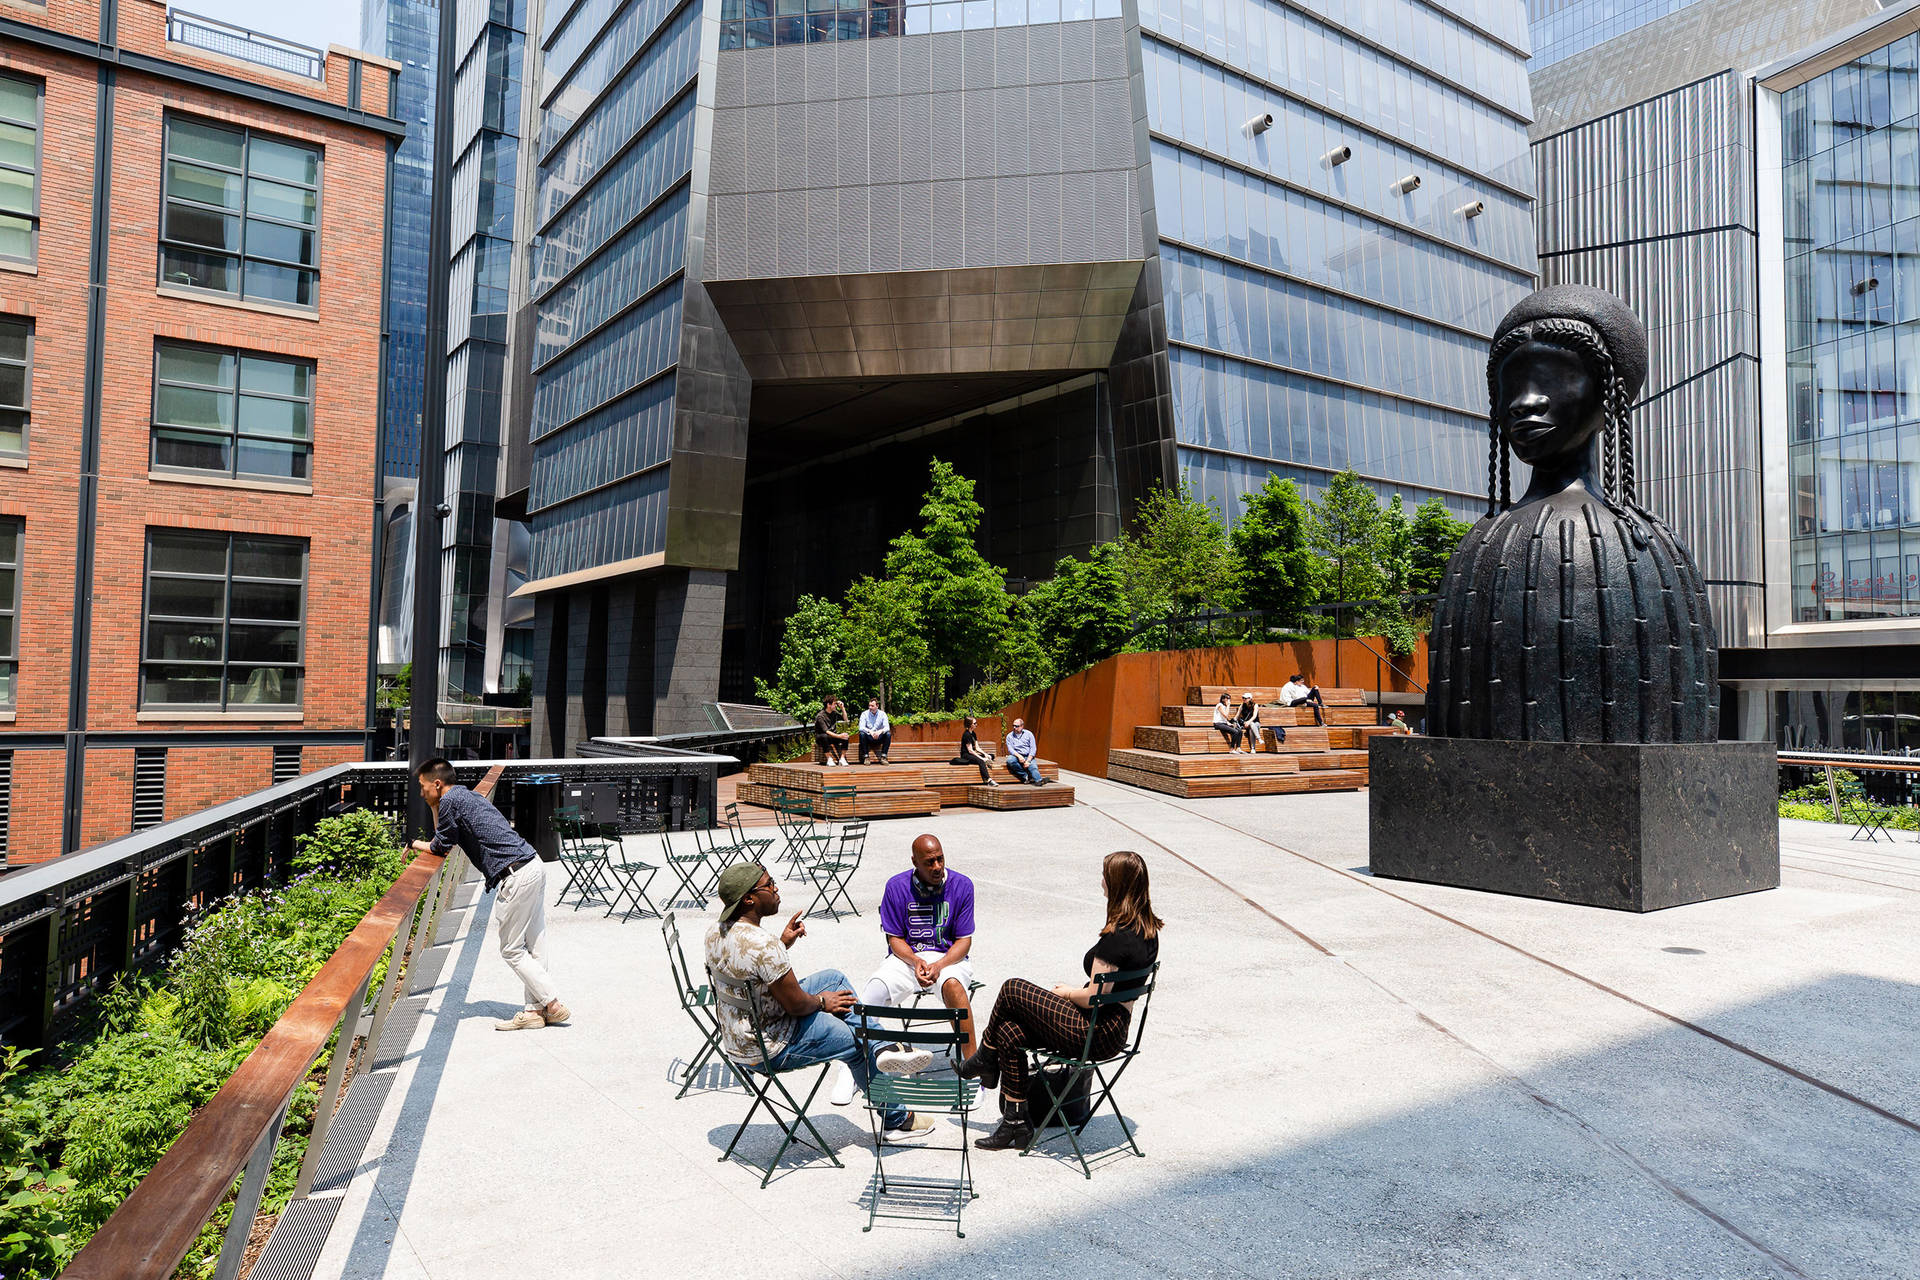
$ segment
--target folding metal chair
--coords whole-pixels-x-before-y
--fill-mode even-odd
[[[683,1084],[675,1100],[684,1097],[701,1070],[720,1048],[720,1031],[714,1008],[717,1002],[711,984],[694,986],[677,925],[676,913],[669,911],[663,918],[663,931],[670,967],[682,1008],[703,1036],[703,1043],[682,1074]]]
[[[634,914],[658,918],[663,914],[648,895],[649,886],[660,870],[660,866],[629,855],[623,840],[613,844],[604,862],[604,871],[620,887],[611,897],[605,916],[610,916],[625,898],[630,904],[622,923],[629,921]],[[638,819],[639,834],[644,835],[658,830],[664,835],[664,820],[655,817]]]
[[[741,861],[762,862],[766,851],[774,844],[774,837],[748,837],[738,804],[730,801],[725,808],[726,823],[736,847],[742,851]]]
[[[831,838],[830,834],[819,829],[815,809],[815,799],[810,793],[797,793],[783,788],[775,790],[776,814],[786,846],[779,858],[799,868],[818,860],[823,846]]]
[[[1090,1016],[1085,1040],[1078,1053],[1031,1050],[1037,1067],[1056,1065],[1066,1068],[1066,1079],[1043,1118],[1034,1124],[1033,1137],[1021,1154],[1030,1156],[1047,1140],[1046,1130],[1057,1123],[1066,1133],[1086,1177],[1091,1180],[1091,1167],[1078,1138],[1105,1102],[1111,1109],[1134,1155],[1145,1157],[1111,1093],[1127,1067],[1138,1054],[1159,967],[1159,962],[1146,969],[1102,973],[1094,978],[1095,993],[1089,1000]],[[1110,1058],[1096,1059],[1092,1053],[1093,1041],[1103,1020],[1121,1016],[1120,1010],[1131,1002],[1133,1009],[1129,1040]],[[1064,1105],[1082,1079],[1089,1081],[1088,1115],[1078,1126],[1066,1122]]]
[[[965,1238],[961,1217],[966,1203],[979,1196],[972,1183],[968,1134],[969,1116],[978,1099],[978,1082],[949,1076],[875,1074],[868,1084],[867,1106],[875,1140],[876,1174],[869,1201],[869,1222],[863,1230],[871,1231],[876,1219],[945,1220],[948,1214],[880,1212],[883,1197],[928,1207],[936,1195],[952,1201],[951,1217],[958,1237]],[[943,1054],[958,1061],[964,1038],[960,1029],[961,1011],[944,1008],[854,1005],[851,1023],[860,1053],[866,1054],[893,1045],[925,1047],[939,1060]],[[956,1117],[960,1120],[958,1146],[912,1144],[915,1150],[957,1150],[961,1159],[958,1179],[889,1176],[884,1161],[886,1111],[899,1107],[918,1113]]]
[[[707,892],[717,893],[719,876],[730,866],[740,859],[744,851],[737,844],[722,842],[715,833],[724,830],[710,825],[708,811],[703,807],[695,807],[689,814],[689,825],[693,831],[695,844],[709,861],[708,877],[702,884]]]
[[[608,840],[584,820],[579,809],[568,807],[556,810],[549,822],[559,839],[561,864],[567,868],[568,878],[556,898],[556,903],[563,901],[569,891],[577,891],[575,910],[589,901],[606,901],[606,891],[601,881],[603,868],[608,856],[608,847],[616,842]]]
[[[760,1061],[754,1064],[743,1063],[727,1055],[723,1041],[719,1050],[755,1099],[719,1160],[728,1161],[746,1129],[763,1104],[782,1130],[783,1138],[771,1161],[764,1167],[742,1160],[751,1167],[763,1171],[762,1188],[766,1188],[780,1160],[797,1141],[826,1155],[835,1167],[845,1167],[808,1118],[807,1111],[835,1064],[831,1061],[783,1070],[764,1066],[768,1058],[764,1026],[756,996],[758,985],[749,980],[740,984],[744,995],[735,995],[718,982],[710,967],[707,978],[717,1004],[744,1016],[750,1025]],[[819,1072],[804,1099],[796,1099],[781,1077],[817,1068]],[[803,1126],[811,1136],[811,1140],[798,1132]]]
[[[708,880],[708,866],[706,853],[697,847],[689,853],[683,843],[681,852],[675,852],[670,829],[664,822],[660,831],[661,851],[664,865],[671,869],[679,883],[679,889],[672,892],[669,907],[688,902],[703,910],[708,906],[708,898],[703,888]]]
[[[857,918],[860,914],[850,894],[850,880],[857,871],[862,857],[868,824],[864,820],[844,824],[840,832],[838,847],[830,851],[823,849],[821,857],[815,862],[803,865],[800,870],[812,883],[817,892],[805,915],[809,918],[823,911],[837,922],[840,914],[835,903],[844,901],[849,912]]]
[[[1842,807],[1842,817],[1857,824],[1848,840],[1856,840],[1864,836],[1870,844],[1883,836],[1891,843],[1895,842],[1888,830],[1888,824],[1892,811],[1869,801],[1855,800]]]

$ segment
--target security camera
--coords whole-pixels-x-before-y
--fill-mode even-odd
[[[435,513],[439,518],[444,519],[450,516],[453,510],[452,506],[448,503],[443,501],[438,504],[435,509]]]
[[[1877,277],[1869,277],[1852,284],[1851,291],[1853,295],[1858,296],[1878,288],[1879,282]]]
[[[1254,116],[1246,122],[1245,129],[1248,136],[1256,136],[1270,129],[1274,123],[1274,117],[1270,112]]]
[[[1459,208],[1456,212],[1464,218],[1471,219],[1479,216],[1485,211],[1485,201],[1475,200]]]
[[[1421,186],[1422,180],[1418,174],[1409,174],[1401,178],[1390,187],[1395,193],[1403,195],[1408,194],[1416,190]]]
[[[1348,162],[1352,155],[1352,149],[1350,145],[1341,145],[1327,152],[1323,158],[1323,164],[1330,168]]]

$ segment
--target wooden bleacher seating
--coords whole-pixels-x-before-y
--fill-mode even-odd
[[[1359,789],[1367,784],[1367,739],[1390,730],[1377,724],[1376,708],[1366,705],[1363,692],[1355,688],[1323,688],[1327,725],[1316,725],[1312,707],[1278,708],[1278,686],[1191,686],[1182,705],[1162,707],[1159,724],[1136,726],[1131,747],[1110,750],[1107,775],[1110,780],[1187,798]],[[1223,691],[1237,710],[1245,693],[1252,693],[1260,706],[1262,741],[1257,754],[1231,753],[1226,739],[1212,727],[1213,707]],[[1286,742],[1276,742],[1271,729],[1277,725],[1287,728]]]

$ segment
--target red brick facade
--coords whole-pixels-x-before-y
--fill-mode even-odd
[[[390,82],[388,64],[335,50],[326,57],[323,82],[305,79],[167,42],[165,6],[149,0],[121,0],[119,48],[224,76],[227,89],[200,88],[125,60],[113,70],[97,481],[88,658],[79,847],[125,834],[130,828],[135,733],[168,750],[166,812],[169,819],[268,785],[275,743],[303,746],[302,770],[363,757],[367,722],[369,634],[380,378],[380,312],[389,134],[347,109],[354,62],[360,61],[358,112],[383,116]],[[67,751],[49,738],[69,731],[87,352],[100,63],[12,39],[0,43],[0,69],[44,82],[39,239],[34,265],[0,263],[0,314],[34,321],[30,437],[25,466],[0,464],[0,515],[23,519],[16,710],[0,720],[0,750],[13,750],[8,863],[36,861],[62,853]],[[303,698],[298,711],[232,712],[199,720],[139,709],[146,530],[161,526],[268,534],[308,540]],[[168,112],[240,125],[322,149],[318,306],[313,312],[186,293],[157,283],[164,121]],[[300,357],[314,362],[311,492],[149,474],[154,345],[162,337]],[[6,17],[94,40],[100,37],[97,2],[49,0],[44,17],[23,6],[8,7]],[[330,103],[333,117],[246,95],[247,84]]]

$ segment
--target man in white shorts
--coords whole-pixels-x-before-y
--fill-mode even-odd
[[[974,925],[974,885],[967,876],[947,870],[943,848],[936,837],[924,833],[911,845],[912,870],[899,873],[886,884],[879,913],[889,952],[861,993],[861,1004],[907,1007],[936,989],[945,1007],[963,1012],[959,1026],[965,1041],[963,1053],[970,1056],[977,1048],[969,994],[973,978],[969,956]],[[925,1049],[885,1049],[878,1055],[882,1071],[907,1075],[931,1065],[932,1054]],[[836,1105],[849,1105],[856,1091],[851,1074],[843,1070],[831,1098]]]

